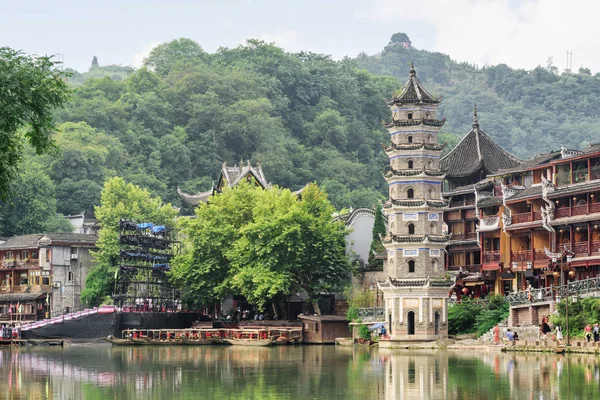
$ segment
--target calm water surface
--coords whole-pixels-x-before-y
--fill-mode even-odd
[[[143,347],[113,347],[103,345],[74,345],[63,348],[31,347],[14,350],[0,349],[0,399],[537,399],[600,399],[600,358],[596,356],[523,355],[498,353],[424,351],[414,352],[310,346],[255,348],[211,346]]]

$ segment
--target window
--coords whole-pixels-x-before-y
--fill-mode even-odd
[[[413,260],[409,260],[408,263],[409,273],[414,273],[415,271],[415,261]]]
[[[68,273],[68,281],[72,281],[73,279],[73,273],[74,272],[70,271]]]
[[[438,272],[439,263],[437,259],[433,259],[432,262],[432,266],[433,272]]]
[[[430,114],[428,111],[425,115],[426,119],[430,119]]]
[[[413,160],[410,160],[406,163],[408,164],[408,169],[413,169]]]
[[[413,224],[409,224],[408,227],[408,233],[410,234],[414,234],[415,232],[415,225]]]
[[[427,141],[430,142],[432,141],[432,136],[430,133],[427,137]]]
[[[435,190],[433,188],[429,188],[428,193],[428,197],[429,199],[433,199],[434,197]]]
[[[22,258],[23,260],[27,260],[29,256],[29,251],[27,250],[23,250],[22,253]]]
[[[412,136],[408,136],[407,138],[407,142],[409,143],[413,143],[413,138]]]
[[[14,258],[13,252],[11,251],[7,251],[6,254],[6,259],[11,260],[15,259]]]
[[[318,332],[319,332],[320,326],[320,324],[319,323],[315,323],[315,331]]]
[[[51,262],[51,251],[48,247],[48,249],[46,249],[46,262]]]
[[[414,197],[414,189],[410,188],[408,189],[407,190],[407,198],[409,199],[413,199]]]
[[[408,113],[407,116],[408,119],[411,120],[413,119],[413,115],[412,113]]]
[[[42,285],[50,285],[50,271],[42,271]]]

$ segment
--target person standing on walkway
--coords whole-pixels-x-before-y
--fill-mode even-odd
[[[585,336],[587,340],[587,342],[591,342],[590,341],[592,337],[592,328],[590,324],[588,323],[584,329]]]
[[[499,326],[500,325],[496,324],[493,330],[494,340],[494,344],[497,345],[499,344],[500,340],[500,331]]]
[[[593,327],[593,332],[594,342],[598,342],[600,339],[600,326],[597,322]]]
[[[556,340],[559,345],[560,345],[562,340],[563,340],[563,336],[561,327],[557,325],[556,328]]]

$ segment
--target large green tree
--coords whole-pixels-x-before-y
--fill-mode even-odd
[[[195,295],[200,303],[214,301],[227,294],[240,293],[261,309],[276,296],[305,291],[313,301],[316,312],[321,313],[317,301],[320,294],[340,290],[351,276],[351,266],[345,253],[345,237],[347,233],[344,223],[333,221],[332,216],[334,209],[317,185],[311,183],[302,193],[301,198],[286,189],[272,188],[264,190],[249,184],[242,184],[211,198],[210,202],[197,207],[195,219],[188,219],[182,224],[184,235],[188,238],[183,254],[176,257],[171,275],[179,285]]]
[[[55,109],[64,106],[69,96],[69,90],[64,80],[66,75],[57,68],[57,63],[50,57],[28,56],[21,52],[13,50],[7,47],[0,47],[0,199],[5,199],[9,196],[10,183],[16,178],[22,157],[23,135],[39,155],[52,147],[52,142],[50,135],[54,128],[53,121],[53,113]],[[20,129],[26,127],[22,135]]]
[[[148,191],[126,181],[120,177],[114,177],[105,182],[101,195],[100,204],[95,210],[96,217],[101,227],[96,245],[99,251],[93,253],[96,265],[89,274],[86,280],[86,287],[81,296],[82,302],[91,305],[97,305],[107,296],[111,294],[115,281],[115,276],[119,263],[119,220],[124,219],[140,222],[151,222],[173,228],[178,211],[169,204],[163,204],[161,199],[157,197],[152,197]]]

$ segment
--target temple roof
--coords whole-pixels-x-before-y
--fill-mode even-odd
[[[424,103],[435,104],[439,103],[441,99],[436,98],[426,90],[417,78],[414,64],[411,64],[411,68],[408,80],[403,87],[399,95],[387,102],[389,106],[396,104],[397,105],[416,103]]]
[[[249,160],[245,166],[241,162],[239,165],[229,166],[224,162],[222,166],[220,175],[216,185],[215,184],[211,190],[194,194],[189,194],[184,192],[178,187],[176,192],[180,195],[184,202],[190,205],[195,206],[202,202],[206,202],[210,196],[221,191],[225,186],[232,187],[236,186],[243,178],[250,176],[254,177],[259,185],[263,188],[270,186],[270,184],[267,180],[260,164],[253,168]],[[302,189],[297,192],[301,193]]]
[[[34,234],[14,236],[7,238],[5,242],[0,244],[0,250],[27,249],[36,249],[41,246],[45,246],[53,244],[58,245],[62,244],[77,245],[95,245],[98,238],[98,236],[94,234],[66,233],[50,233],[46,234]]]
[[[440,169],[446,171],[446,178],[453,178],[466,177],[482,169],[487,174],[494,173],[502,169],[508,169],[516,167],[520,164],[520,160],[505,150],[499,145],[488,135],[480,129],[477,114],[477,110],[475,108],[473,120],[473,128],[458,144],[453,150],[440,160]]]

